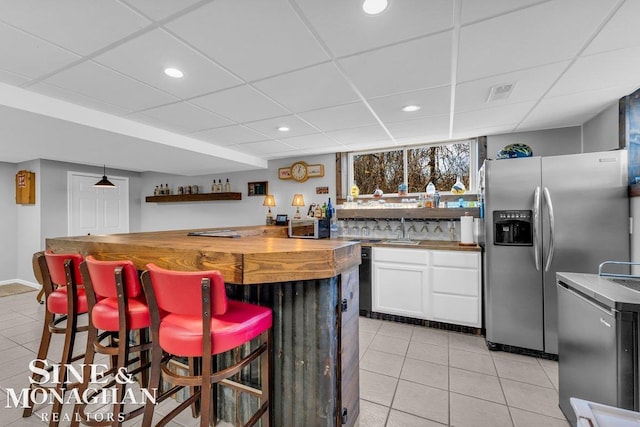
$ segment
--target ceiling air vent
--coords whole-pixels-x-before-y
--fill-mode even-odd
[[[514,83],[510,83],[504,84],[494,86],[490,88],[490,92],[486,102],[490,102],[507,99],[510,95],[515,85]]]

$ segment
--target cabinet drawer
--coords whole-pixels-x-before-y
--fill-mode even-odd
[[[474,252],[446,251],[432,251],[432,258],[431,260],[433,265],[447,267],[473,268],[478,269],[480,266],[480,253]]]
[[[479,272],[476,270],[457,268],[433,267],[431,269],[432,273],[431,282],[432,292],[451,294],[464,295],[478,297],[480,292],[480,283]]]
[[[428,251],[424,250],[414,249],[388,248],[379,248],[375,247],[373,250],[373,262],[387,262],[409,264],[415,264],[423,266],[428,265]]]
[[[432,315],[434,320],[477,327],[480,327],[480,317],[479,298],[463,296],[434,294],[432,298]]]

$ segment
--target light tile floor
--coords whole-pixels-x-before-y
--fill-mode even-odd
[[[502,352],[489,352],[483,337],[360,317],[360,414],[358,422],[360,427],[411,427],[415,426],[498,427],[504,426],[527,427],[539,426],[568,427],[568,423],[558,407],[558,362]]]
[[[482,337],[449,332],[421,327],[364,318],[360,318],[360,414],[357,425],[361,427],[386,427],[437,426],[448,425],[461,427],[538,426],[569,426],[557,406],[557,362],[499,352],[488,352]],[[0,298],[0,419],[0,426],[44,425],[40,415],[49,413],[51,407],[38,404],[32,417],[22,418],[22,410],[6,408],[8,388],[20,389],[28,385],[28,362],[34,358],[39,345],[44,307],[35,302],[35,292]],[[186,410],[170,426],[194,426],[199,423]],[[161,404],[157,410],[158,415],[166,413],[176,404],[172,398]],[[60,349],[62,342],[60,336],[54,336],[51,348]],[[140,418],[124,425],[140,426]],[[83,348],[85,342],[80,338],[79,348]],[[54,352],[51,359],[58,357]]]

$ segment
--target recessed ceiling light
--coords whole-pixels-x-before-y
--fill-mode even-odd
[[[402,106],[402,111],[405,112],[413,112],[417,111],[421,109],[421,107],[416,105],[408,105],[403,107]]]
[[[387,9],[388,4],[388,0],[365,0],[362,7],[365,13],[372,15],[376,15],[381,13]]]
[[[286,126],[281,126],[276,129],[281,132],[286,132],[290,131],[290,128]]]
[[[166,68],[164,71],[165,74],[173,78],[181,78],[185,75],[184,74],[181,70],[174,68]]]
[[[506,84],[497,85],[490,88],[489,96],[488,97],[487,102],[489,102],[507,99],[511,94],[516,83],[504,83]]]

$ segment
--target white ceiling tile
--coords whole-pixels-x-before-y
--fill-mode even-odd
[[[299,114],[299,116],[308,121],[322,131],[329,131],[347,128],[363,126],[376,123],[375,118],[362,102],[359,102],[339,106],[311,111]]]
[[[454,129],[452,139],[457,139],[472,138],[480,136],[504,134],[511,133],[515,132],[518,123],[512,123],[510,124],[504,124],[493,126],[487,126],[478,128],[470,129]]]
[[[232,148],[245,153],[257,156],[260,156],[274,152],[281,152],[286,151],[290,148],[282,143],[278,141],[274,140],[267,140],[269,141],[250,142],[248,143],[238,144],[231,147]]]
[[[313,148],[324,147],[333,147],[341,145],[338,141],[328,136],[323,134],[317,133],[318,134],[313,134],[302,136],[287,138],[280,138],[280,142],[284,143],[293,149]]]
[[[137,31],[149,25],[149,21],[118,2],[94,0],[88,1],[64,0],[51,1],[29,0],[5,0],[0,3],[0,16],[1,20],[80,54],[89,54]]]
[[[248,81],[259,79],[325,61],[329,59],[292,9],[287,0],[243,0],[217,0],[169,23],[167,27],[216,61]]]
[[[622,95],[629,93],[626,87],[612,87],[607,89],[589,91],[554,97],[550,97],[543,99],[519,126],[518,131],[547,128],[564,127],[582,124],[606,108],[617,102]]]
[[[254,86],[286,107],[293,112],[300,112],[342,104],[359,100],[358,96],[333,63],[329,62],[301,70],[256,82]]]
[[[131,110],[110,104],[85,95],[73,92],[67,89],[64,89],[51,84],[41,82],[34,85],[29,86],[27,90],[54,98],[103,112],[120,116],[127,115]]]
[[[239,122],[247,122],[285,115],[289,112],[287,111],[248,85],[244,85],[196,98],[189,101],[230,119]]]
[[[460,132],[469,129],[474,129],[486,127],[488,123],[493,126],[502,125],[509,125],[520,122],[531,110],[535,104],[535,101],[530,101],[526,102],[499,106],[479,110],[456,113],[453,122],[453,132]]]
[[[565,0],[546,2],[536,6],[464,27],[460,31],[458,70],[458,83],[488,76],[565,60],[576,56],[616,0]]]
[[[611,87],[627,86],[631,92],[640,85],[638,74],[640,67],[640,46],[627,48],[579,58],[567,71],[549,92],[548,96],[553,97],[567,94]]]
[[[89,61],[77,65],[62,72],[49,77],[45,82],[82,95],[132,111],[139,110],[168,103],[175,102],[176,98],[110,70],[98,64]]]
[[[125,74],[182,98],[188,98],[241,84],[242,81],[233,76],[206,58],[161,29],[157,29],[133,39],[105,53],[94,58],[94,61],[105,65]],[[163,70],[169,67],[180,69],[184,74],[183,78],[178,79],[167,76]]]
[[[25,76],[22,76],[18,74],[13,73],[9,71],[0,69],[0,82],[6,83],[12,85],[19,85],[24,83],[31,80]]]
[[[531,68],[525,70],[502,74],[486,78],[462,83],[456,86],[455,112],[487,108],[537,99],[544,95],[569,64],[569,60],[544,66]],[[491,87],[504,84],[515,84],[511,94],[507,99],[487,102]]]
[[[449,115],[426,117],[417,119],[391,123],[387,124],[387,128],[396,140],[406,139],[410,139],[414,142],[418,142],[422,140],[428,142],[432,134],[440,136],[444,135],[448,135],[449,127]]]
[[[206,130],[194,133],[189,135],[195,138],[221,145],[226,146],[243,143],[259,141],[267,139],[267,137],[256,132],[241,125],[232,125],[234,126],[229,126]]]
[[[333,55],[338,57],[402,41],[422,35],[433,33],[452,28],[453,24],[453,2],[449,0],[433,0],[429,1],[419,0],[390,1],[387,9],[382,14],[375,16],[366,15],[363,11],[361,1],[328,0],[319,1],[315,0],[295,0],[298,4],[309,21],[325,42]]]
[[[76,55],[30,35],[0,23],[0,69],[32,78],[35,78],[45,74],[52,70],[58,69],[79,59],[80,57]]]
[[[292,115],[291,115],[246,123],[244,125],[265,135],[271,138],[285,138],[316,133],[319,131],[302,120]],[[282,126],[289,127],[289,131],[283,132],[277,129]]]
[[[607,25],[592,41],[582,54],[588,55],[614,49],[636,46],[640,45],[640,27],[637,22],[640,15],[640,2],[636,1],[626,1],[615,14],[607,24]]]
[[[450,83],[451,75],[451,43],[452,33],[448,31],[440,34],[411,41],[342,59],[340,61],[348,76],[362,93],[367,98],[445,85]]]
[[[543,2],[548,0],[485,0],[481,1],[473,0],[462,0],[461,9],[461,18],[462,24],[480,20],[526,7],[534,4]]]
[[[160,127],[170,127],[181,132],[193,132],[206,129],[210,129],[225,126],[232,125],[232,122],[217,115],[187,102],[180,102],[147,110],[134,114],[128,117],[133,119],[140,118],[151,122]]]
[[[161,20],[182,10],[198,2],[198,0],[182,0],[178,1],[172,0],[122,0],[129,4],[148,17],[154,20]]]
[[[451,90],[450,86],[437,87],[439,88],[428,89],[383,97],[367,100],[383,123],[414,119],[420,117],[447,114],[450,109]],[[420,110],[412,112],[403,112],[402,108],[408,105],[416,105],[421,107]]]
[[[309,148],[293,149],[286,150],[280,151],[275,151],[263,154],[262,157],[269,159],[280,159],[292,157],[298,158],[302,156],[311,156],[320,154],[333,153],[345,151],[345,147],[341,146],[327,146],[321,145],[319,146],[314,146]]]
[[[366,126],[329,132],[327,134],[343,144],[350,146],[355,144],[368,143],[384,141],[386,143],[391,145],[393,142],[388,135],[380,125],[369,125],[371,126]]]

